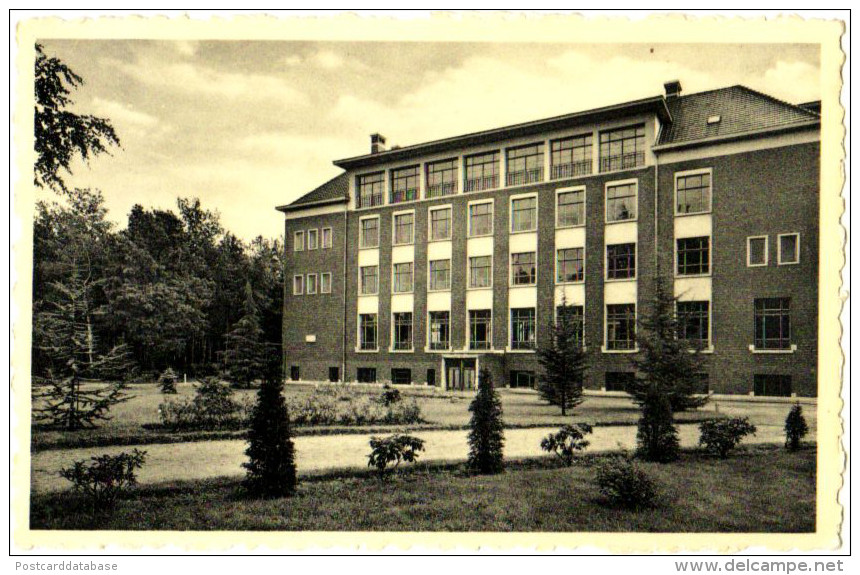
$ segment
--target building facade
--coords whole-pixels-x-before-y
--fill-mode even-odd
[[[629,356],[636,353],[636,321],[649,308],[657,275],[673,287],[684,337],[701,347],[706,358],[701,390],[719,394],[770,396],[817,396],[817,369],[819,172],[819,106],[815,103],[793,105],[741,86],[682,96],[680,82],[668,82],[663,96],[390,150],[380,134],[371,135],[371,153],[334,162],[343,173],[280,210],[285,214],[286,262],[283,335],[286,376],[293,380],[387,382],[473,389],[478,369],[489,368],[498,386],[533,387],[540,372],[535,349],[544,344],[559,307],[564,303],[580,327],[589,362],[585,386],[593,391],[622,391],[633,374]]]

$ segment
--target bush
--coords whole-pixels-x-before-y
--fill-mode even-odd
[[[60,475],[72,483],[76,491],[85,495],[91,503],[94,511],[105,511],[112,508],[118,496],[129,487],[136,484],[135,470],[141,468],[145,462],[146,452],[135,449],[130,454],[124,452],[114,456],[109,455],[93,456],[89,463],[85,460],[75,461],[72,467],[60,469]]]
[[[219,379],[214,377],[203,378],[201,383],[196,387],[193,399],[185,399],[177,401],[168,401],[159,405],[159,414],[162,425],[174,430],[189,429],[200,429],[211,430],[237,426],[246,423],[250,408],[249,399],[243,404],[232,399],[234,393],[229,385],[221,383]]]
[[[634,509],[639,509],[654,506],[657,496],[656,486],[653,480],[638,463],[626,454],[609,456],[597,465],[596,479],[600,493],[609,505]]]
[[[504,436],[501,401],[493,385],[492,377],[487,369],[482,369],[479,374],[478,381],[478,392],[468,409],[472,414],[470,421],[468,467],[474,472],[487,474],[500,472],[504,470],[503,455]]]
[[[786,436],[785,446],[790,450],[795,450],[799,449],[801,440],[808,434],[809,428],[806,421],[799,403],[796,403],[791,409],[786,418],[784,428]]]
[[[163,394],[176,394],[177,392],[176,384],[179,379],[177,375],[169,366],[159,377],[158,381],[160,389]]]
[[[401,401],[401,394],[399,390],[392,388],[386,384],[383,388],[383,393],[379,396],[378,400],[383,407],[388,407],[392,405]]]
[[[741,418],[715,419],[702,422],[699,426],[700,432],[699,445],[708,452],[721,458],[726,458],[729,452],[739,445],[743,438],[748,435],[755,435],[757,430],[755,426],[750,424],[747,417]]]
[[[562,426],[558,432],[547,435],[541,442],[541,447],[545,452],[553,453],[560,458],[563,463],[568,466],[572,465],[575,452],[584,450],[589,445],[589,441],[584,439],[585,435],[592,433],[592,427],[585,423],[581,424],[566,425]]]
[[[380,479],[386,478],[387,468],[393,462],[392,473],[402,461],[415,462],[418,457],[418,452],[424,450],[424,441],[412,436],[400,434],[390,436],[386,438],[372,437],[370,441],[371,453],[369,454],[368,467],[376,467]]]
[[[638,422],[636,454],[644,460],[665,463],[679,459],[680,450],[678,432],[673,420],[673,410],[669,397],[658,389],[652,388],[644,397],[642,405],[642,414]]]

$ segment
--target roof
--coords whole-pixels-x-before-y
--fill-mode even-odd
[[[726,137],[754,132],[770,131],[807,124],[812,126],[820,121],[819,115],[808,109],[785,102],[743,86],[739,85],[667,99],[667,103],[673,122],[664,126],[658,142],[659,146]]]
[[[287,205],[277,207],[276,209],[280,211],[290,211],[290,210],[342,202],[348,200],[348,177],[346,171],[335,177],[308,193]]]

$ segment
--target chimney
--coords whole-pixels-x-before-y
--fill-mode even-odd
[[[665,93],[666,100],[675,98],[680,95],[682,89],[680,81],[675,80],[664,83]]]
[[[386,150],[386,141],[385,137],[378,133],[375,133],[370,135],[371,141],[371,154],[376,154],[382,152]]]

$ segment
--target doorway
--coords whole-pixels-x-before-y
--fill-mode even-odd
[[[446,389],[462,391],[475,389],[476,377],[476,358],[445,358]]]

